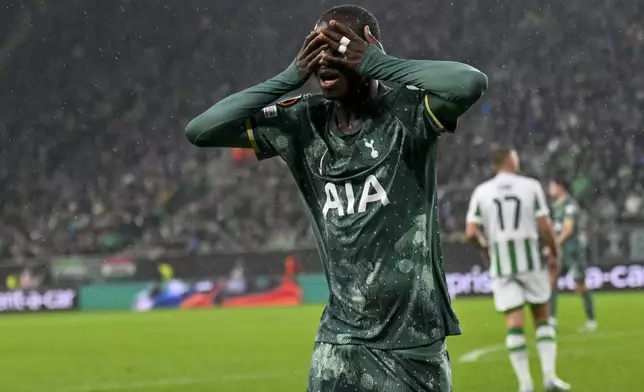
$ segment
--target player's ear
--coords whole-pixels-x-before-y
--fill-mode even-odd
[[[368,43],[378,46],[383,53],[385,52],[382,44],[371,34],[370,29],[368,25],[365,25],[364,30],[364,35]]]

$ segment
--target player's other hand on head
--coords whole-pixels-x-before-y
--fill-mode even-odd
[[[319,68],[323,53],[328,50],[328,46],[324,40],[324,36],[320,33],[318,28],[307,36],[301,49],[297,57],[296,62],[297,68],[304,80],[306,80]]]
[[[321,64],[330,67],[345,67],[351,69],[357,69],[365,55],[370,45],[375,45],[382,50],[382,44],[372,35],[368,26],[364,26],[363,31],[364,38],[357,34],[345,25],[333,19],[328,25],[320,29],[320,32],[324,38],[325,42],[332,51],[325,52],[322,56]]]

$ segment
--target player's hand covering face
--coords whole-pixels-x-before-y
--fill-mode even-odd
[[[340,99],[346,96],[352,91],[357,91],[365,81],[355,70],[362,60],[367,49],[370,44],[375,44],[381,47],[379,42],[371,34],[367,26],[363,27],[365,38],[361,37],[345,25],[335,20],[328,21],[321,21],[316,27],[316,31],[327,47],[323,53],[319,63],[320,66],[316,74],[323,95],[328,99]]]
[[[319,31],[323,34],[326,44],[334,51],[328,51],[322,54],[321,65],[331,67],[339,67],[353,70],[357,69],[371,44],[376,45],[382,50],[382,45],[371,33],[368,26],[364,26],[364,38],[362,38],[345,25],[332,19],[327,26]]]
[[[299,71],[303,79],[307,80],[319,68],[323,53],[328,50],[328,46],[325,42],[324,36],[319,33],[319,31],[315,30],[308,35],[297,57],[296,64]]]

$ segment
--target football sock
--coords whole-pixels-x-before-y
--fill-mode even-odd
[[[558,290],[554,289],[553,289],[551,294],[550,301],[550,317],[554,319],[556,319],[557,308],[557,304]]]
[[[556,379],[556,364],[557,348],[555,339],[556,335],[554,327],[546,323],[537,326],[536,333],[538,354],[540,359],[543,376],[545,382],[546,382]]]
[[[584,305],[586,316],[588,321],[594,321],[595,319],[595,312],[593,298],[592,294],[590,291],[586,291],[582,293],[582,294]]]
[[[510,328],[506,338],[506,346],[509,351],[509,355],[511,363],[520,385],[520,390],[533,390],[533,381],[530,372],[529,363],[526,344],[526,340],[522,329],[518,328]]]

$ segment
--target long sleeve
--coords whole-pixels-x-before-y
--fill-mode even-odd
[[[245,120],[249,118],[264,107],[286,94],[301,87],[305,82],[293,62],[287,69],[278,75],[266,81],[225,98],[197,117],[190,121],[185,130],[186,137],[194,145],[202,147],[232,147],[239,142],[240,130]]]
[[[475,68],[463,63],[447,61],[409,60],[401,59],[387,55],[378,49],[375,45],[371,45],[357,70],[362,75],[378,80],[389,81],[405,85],[410,85],[426,91],[428,95],[439,98],[445,102],[443,109],[444,114],[454,120],[468,109],[480,98],[487,88],[488,81],[486,75]]]

